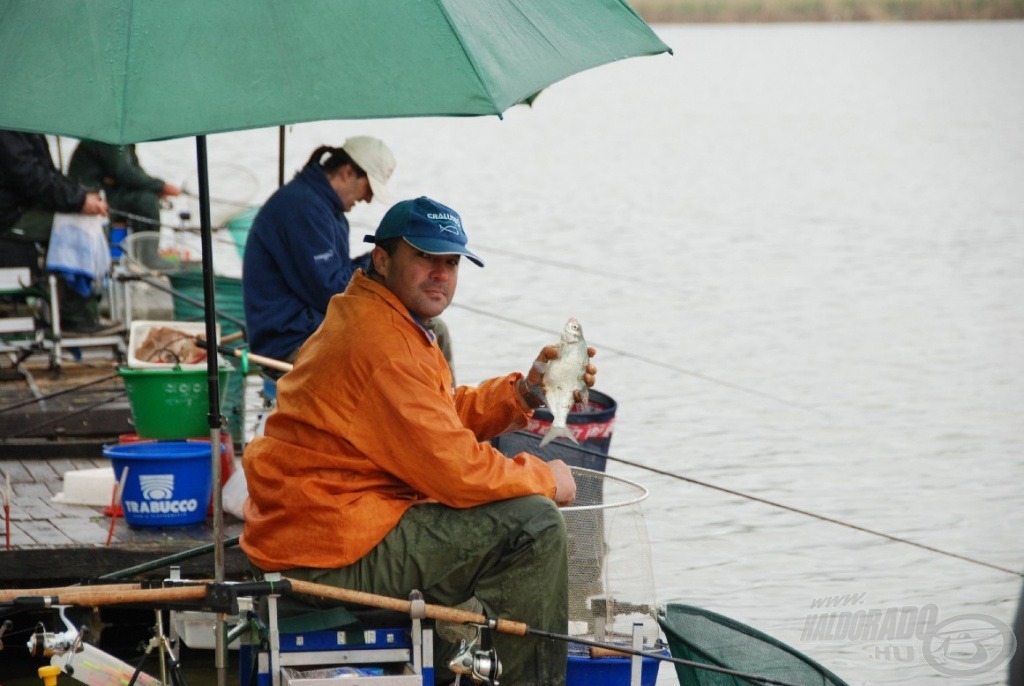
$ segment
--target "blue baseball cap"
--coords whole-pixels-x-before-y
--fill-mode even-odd
[[[374,235],[365,235],[364,242],[376,244],[388,239],[400,237],[417,249],[426,253],[435,255],[454,254],[464,255],[480,267],[484,266],[483,261],[466,248],[468,240],[463,228],[460,216],[455,210],[424,196],[415,199],[398,202],[387,211]]]

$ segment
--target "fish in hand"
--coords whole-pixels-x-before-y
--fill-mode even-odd
[[[543,376],[543,390],[546,404],[553,417],[552,424],[541,441],[540,447],[559,437],[566,437],[578,446],[578,442],[567,427],[568,415],[575,401],[577,391],[581,401],[586,406],[589,400],[588,387],[584,379],[589,362],[588,349],[580,323],[574,318],[569,318],[563,330],[558,346],[559,356],[549,362]]]

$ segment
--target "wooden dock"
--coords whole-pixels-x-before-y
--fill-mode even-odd
[[[28,368],[21,372],[5,367],[0,391],[0,489],[6,489],[4,474],[10,481],[9,519],[0,535],[0,588],[20,588],[63,585],[90,580],[214,542],[210,517],[205,525],[159,528],[132,528],[118,517],[108,546],[111,516],[104,514],[104,507],[65,504],[52,500],[62,489],[65,472],[111,466],[103,454],[103,445],[119,442],[119,436],[135,432],[115,360],[92,359],[76,364],[64,364],[58,376],[45,366]],[[214,557],[212,553],[177,563],[186,577],[213,577]],[[228,578],[242,578],[249,573],[248,563],[237,546],[225,550],[225,573]],[[225,514],[224,539],[230,539],[241,534],[242,521]],[[167,575],[166,567],[146,576]]]
[[[93,458],[63,458],[1,459],[0,467],[10,479],[10,547],[0,554],[0,587],[17,588],[64,585],[93,579],[214,542],[210,517],[205,524],[185,527],[132,528],[120,517],[116,518],[109,546],[107,542],[111,520],[102,507],[56,503],[52,498],[61,491],[63,474],[67,471],[111,466],[101,455]],[[213,552],[179,563],[183,576],[197,578],[214,576]],[[225,551],[225,573],[228,578],[244,578],[249,572],[248,562],[236,545]],[[243,522],[225,513],[223,526],[225,540],[240,535]],[[167,569],[163,568],[143,575],[150,577],[166,576]]]

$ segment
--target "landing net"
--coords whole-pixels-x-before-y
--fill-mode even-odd
[[[503,435],[494,441],[496,447],[509,457],[524,451],[548,461],[560,458],[570,466],[577,485],[576,502],[571,506],[562,508],[568,536],[569,580],[569,635],[606,642],[630,645],[634,622],[641,624],[645,646],[654,646],[660,634],[657,621],[655,588],[648,535],[641,504],[648,495],[647,489],[637,483],[603,472],[605,458],[595,451],[558,439],[543,447],[539,446],[540,437],[526,432]]]

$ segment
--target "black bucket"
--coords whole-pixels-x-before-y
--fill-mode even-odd
[[[588,406],[578,403],[573,406],[567,418],[567,427],[580,444],[607,455],[611,441],[617,404],[615,400],[601,392],[590,389]],[[546,434],[553,420],[551,413],[545,407],[535,411],[524,430],[539,435]],[[567,439],[557,439],[567,443]]]

